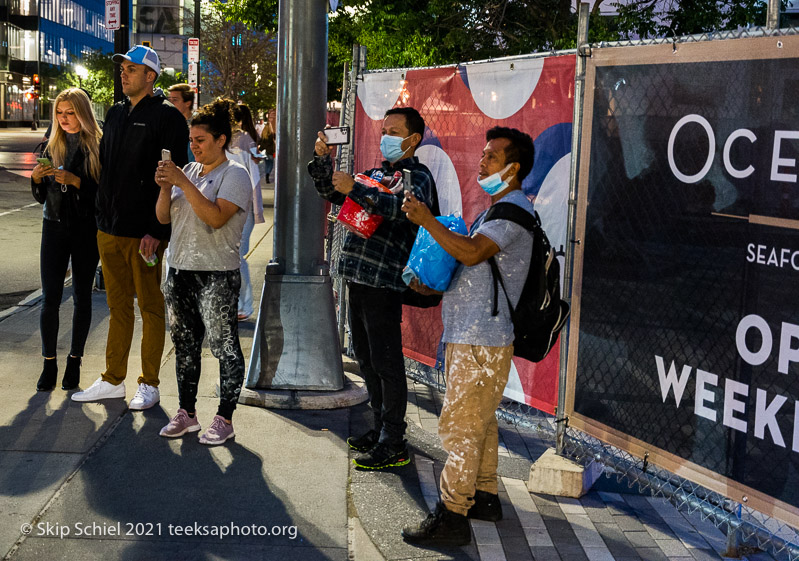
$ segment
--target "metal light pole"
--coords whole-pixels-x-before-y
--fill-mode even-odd
[[[323,251],[324,201],[318,196],[305,166],[312,156],[317,133],[325,124],[327,72],[327,0],[281,0],[279,9],[278,64],[277,159],[273,258],[267,267],[253,353],[250,362],[246,387],[251,389],[338,390],[345,384],[337,331],[331,279]]]
[[[125,54],[130,48],[129,30],[130,28],[130,5],[129,0],[122,0],[119,7],[120,13],[120,28],[114,31],[114,52]],[[122,90],[121,77],[117,64],[115,65],[114,78],[114,102],[124,101],[124,94]]]

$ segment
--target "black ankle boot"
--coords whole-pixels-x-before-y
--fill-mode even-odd
[[[71,355],[67,356],[66,366],[62,382],[62,390],[71,390],[78,387],[80,379],[80,369],[82,360],[81,357],[75,357]]]
[[[474,498],[474,505],[468,510],[467,517],[470,518],[480,520],[495,522],[502,519],[502,510],[498,495],[489,493],[485,491],[476,490]]]
[[[37,383],[37,391],[50,391],[54,389],[57,379],[57,362],[55,358],[51,359],[45,359],[42,372]]]
[[[402,530],[402,537],[408,543],[425,546],[462,546],[471,542],[471,530],[467,517],[447,510],[443,504],[439,502],[433,512],[416,527],[407,527]]]

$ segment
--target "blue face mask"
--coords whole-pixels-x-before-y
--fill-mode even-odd
[[[502,181],[502,176],[509,168],[513,164],[508,164],[504,169],[485,178],[477,180],[483,190],[490,195],[493,195],[502,191],[509,186],[507,180]],[[507,179],[510,179],[514,176],[511,176]]]
[[[401,145],[408,137],[403,138],[395,136],[383,135],[380,144],[380,150],[385,159],[392,163],[400,160],[407,150],[402,150]]]

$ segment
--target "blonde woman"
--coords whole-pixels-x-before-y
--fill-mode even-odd
[[[43,299],[40,322],[44,367],[37,384],[37,391],[51,391],[55,386],[58,372],[56,354],[59,323],[59,312],[66,271],[71,257],[72,264],[73,318],[71,345],[62,382],[62,389],[71,390],[79,385],[81,360],[91,323],[92,308],[91,293],[95,272],[99,258],[96,240],[95,199],[100,172],[99,147],[101,131],[93,114],[88,96],[81,89],[71,88],[60,93],[53,102],[52,132],[43,155],[48,161],[41,161],[33,170],[31,178],[33,196],[40,203],[44,203],[40,264]]]

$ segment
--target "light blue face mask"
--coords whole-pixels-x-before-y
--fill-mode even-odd
[[[493,195],[502,191],[509,186],[507,180],[502,181],[502,175],[509,169],[512,164],[508,164],[505,168],[500,171],[489,176],[482,180],[478,178],[477,180],[483,190],[490,195]],[[510,180],[513,176],[508,177]]]
[[[404,138],[396,136],[383,135],[381,138],[380,147],[381,152],[385,159],[392,163],[400,160],[407,150],[401,149],[401,144],[412,135]]]

